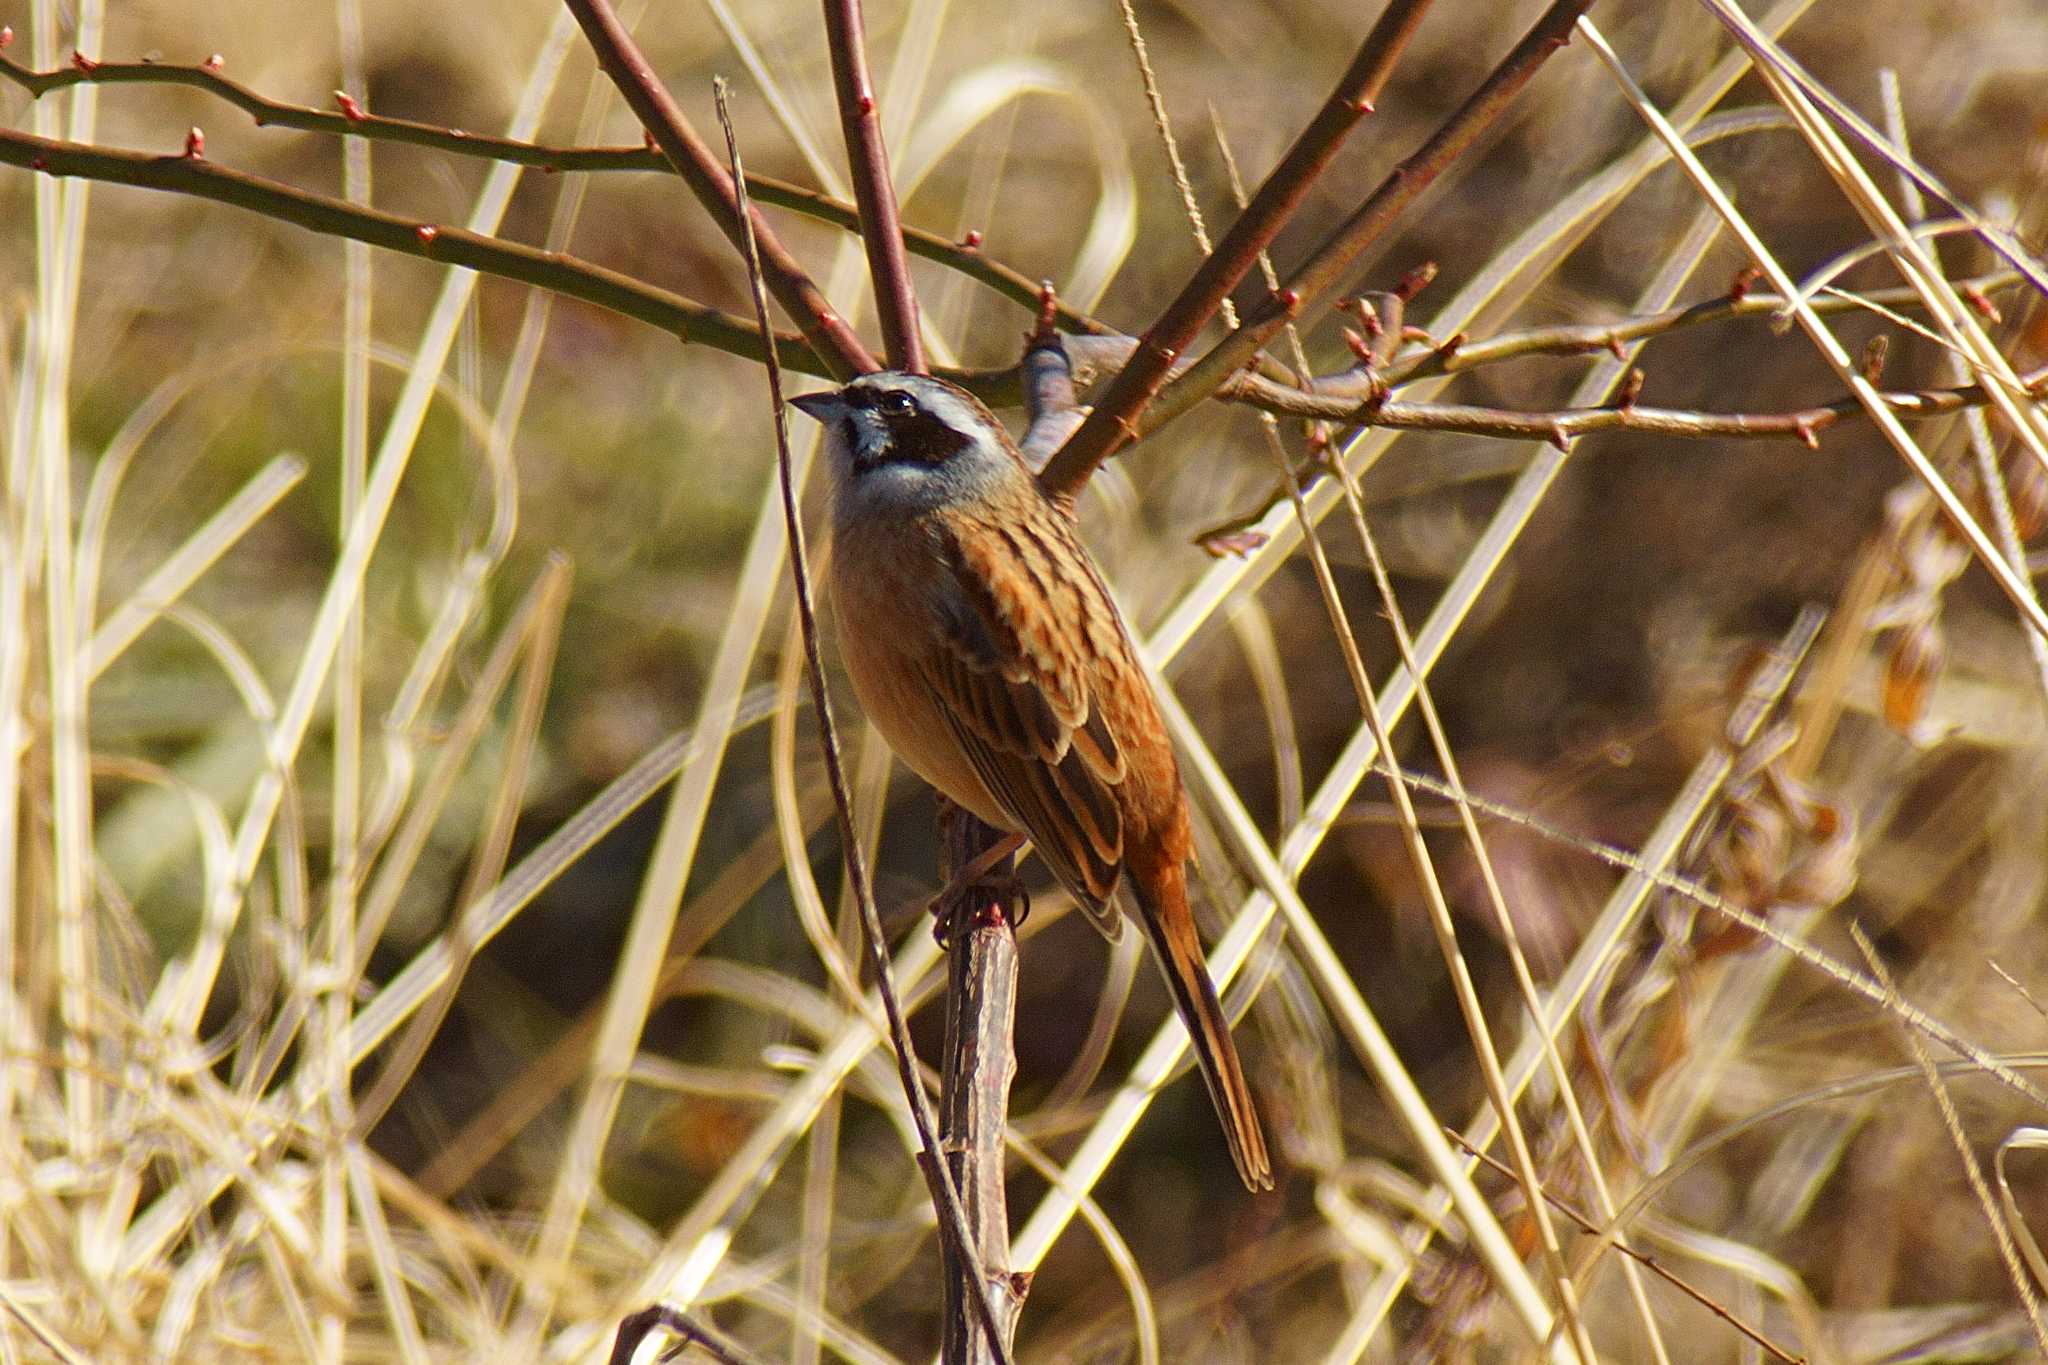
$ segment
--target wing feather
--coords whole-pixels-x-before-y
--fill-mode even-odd
[[[948,557],[962,591],[950,599],[960,604],[946,626],[946,643],[919,673],[974,769],[994,798],[1030,838],[1049,868],[1106,935],[1117,937],[1122,919],[1111,899],[1121,874],[1125,833],[1116,789],[1128,776],[1128,764],[1088,683],[1104,625],[1099,615],[1111,609],[1091,576],[1077,584],[1051,572],[1067,547],[1043,541],[1072,535],[1048,507],[1022,527],[970,524],[949,527]],[[1112,615],[1106,629],[1119,630]]]

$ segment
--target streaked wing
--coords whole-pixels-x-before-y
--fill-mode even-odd
[[[1079,548],[1057,511],[1043,506],[1001,526],[985,522],[950,527],[948,555],[963,592],[951,598],[962,604],[946,625],[946,649],[932,653],[922,674],[971,764],[991,794],[1027,834],[1058,880],[1112,940],[1121,932],[1121,918],[1111,901],[1123,859],[1124,833],[1116,790],[1128,768],[1090,687],[1106,649],[1127,649],[1109,603],[1090,572],[1073,573]]]

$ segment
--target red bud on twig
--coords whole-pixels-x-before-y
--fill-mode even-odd
[[[1731,302],[1738,302],[1745,298],[1757,281],[1763,277],[1763,271],[1752,264],[1737,271],[1731,282],[1728,295]]]
[[[368,118],[368,114],[358,102],[346,92],[337,90],[334,94],[338,107],[345,118],[352,122],[362,122]]]
[[[979,248],[983,240],[983,233],[978,229],[970,229],[965,234],[960,244],[965,250],[974,250]]]
[[[1393,292],[1405,302],[1411,301],[1434,280],[1438,272],[1438,265],[1433,261],[1426,261],[1407,272],[1395,288]]]
[[[220,72],[224,66],[224,56],[217,52],[210,55],[201,65],[204,70],[216,73]]]
[[[1615,395],[1614,406],[1622,410],[1632,409],[1639,399],[1645,384],[1645,374],[1641,369],[1632,367],[1624,377]]]
[[[1974,285],[1964,285],[1961,291],[1965,299],[1984,320],[1993,324],[2002,323],[2003,319],[2000,310],[1982,289]]]
[[[184,156],[188,159],[196,160],[203,159],[205,143],[203,131],[196,125],[188,130],[184,146]]]
[[[1054,335],[1058,305],[1056,289],[1052,279],[1044,279],[1039,290],[1039,305],[1032,340],[1037,341],[1049,341]]]
[[[437,226],[430,224],[421,224],[415,230],[416,235],[423,246],[431,246],[438,237],[439,230]]]
[[[80,51],[74,51],[72,55],[72,65],[81,72],[89,75],[96,71],[100,64],[97,60],[88,57]]]
[[[11,26],[0,26],[0,49],[4,49],[12,43],[14,36]]]

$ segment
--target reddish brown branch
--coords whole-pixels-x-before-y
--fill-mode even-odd
[[[309,192],[180,152],[156,155],[41,138],[0,127],[0,165],[190,196],[240,208],[307,229],[540,287],[646,322],[683,340],[758,361],[765,355],[757,330],[748,322],[586,260],[452,227],[428,223]],[[1781,414],[1714,414],[1639,407],[1536,413],[1461,405],[1376,402],[1370,377],[1352,370],[1313,381],[1306,390],[1253,375],[1238,375],[1214,397],[1290,416],[1511,438],[1573,436],[1612,428],[1688,437],[1798,438],[1866,414],[1848,399]],[[1774,314],[1781,302],[1771,296],[1751,295],[1587,328],[1540,328],[1468,343],[1446,361],[1449,368],[1531,354],[1578,352],[1725,318]],[[1060,381],[1077,386],[1127,359],[1137,343],[1129,337],[1085,336],[1065,338]],[[1044,348],[1033,348],[1022,367],[944,373],[994,405],[1016,404],[1040,378],[1032,367],[1054,359]],[[1986,402],[1980,386],[1887,394],[1894,411],[1903,419],[1934,417]],[[1903,288],[1815,300],[1822,312],[1845,311],[1872,303],[1910,307],[1914,301]],[[784,331],[775,338],[778,358],[789,369],[815,374],[827,372],[801,337]],[[2011,286],[2017,279],[2010,272],[1970,281],[1983,290]],[[2048,387],[2048,373],[2035,372],[2024,379],[2036,395]],[[1387,372],[1406,380],[1418,377],[1397,359]]]
[[[918,373],[926,372],[917,304],[905,254],[897,200],[865,49],[861,0],[824,0],[824,13],[839,114],[885,347],[891,368]]]
[[[309,192],[183,153],[155,155],[41,138],[0,127],[0,162],[59,176],[87,179],[175,193],[232,205],[329,235],[361,241],[390,251],[459,266],[549,289],[646,322],[685,340],[759,360],[765,353],[753,324],[626,275],[574,257],[446,225],[432,224]],[[777,350],[783,364],[810,373],[823,368],[800,335],[777,333]]]
[[[859,916],[863,942],[887,1021],[898,1070],[920,1146],[916,1162],[927,1183],[937,1213],[942,1243],[950,1243],[957,1264],[973,1266],[970,1294],[991,1365],[1008,1365],[1007,1335],[980,1275],[975,1232],[970,1228],[952,1170],[939,1148],[937,1120],[928,1098],[904,1012],[893,985],[887,938],[875,903],[857,828],[821,658],[807,547],[792,464],[780,368],[770,351],[765,370],[777,455],[778,479],[808,685],[818,725],[820,748],[838,820],[844,866]],[[768,302],[757,239],[746,198],[739,151],[727,104],[723,80],[713,83],[733,177],[740,177],[733,217],[749,279],[758,327],[764,336],[770,334]]]
[[[1391,0],[1318,114],[1301,133],[1222,240],[1142,339],[1133,356],[1087,419],[1040,476],[1049,492],[1073,494],[1099,464],[1131,439],[1133,423],[1166,380],[1175,363],[1295,212],[1357,122],[1371,111],[1382,87],[1428,8],[1429,0]]]
[[[739,201],[729,172],[694,130],[634,42],[608,0],[564,0],[584,31],[602,68],[618,88],[631,109],[736,249],[742,245],[742,230],[737,218]],[[880,368],[875,359],[756,210],[748,210],[767,287],[835,377],[844,379]]]
[[[1320,307],[1335,293],[1351,263],[1496,122],[1551,55],[1568,40],[1571,28],[1593,0],[1556,0],[1479,87],[1418,150],[1396,167],[1357,211],[1319,246],[1286,286],[1253,309],[1247,318],[1192,367],[1161,390],[1140,421],[1132,416],[1128,436],[1136,438],[1159,428],[1221,387],[1298,313]],[[1048,481],[1082,483],[1099,457],[1085,446],[1071,455],[1064,450],[1047,469]]]
[[[35,97],[78,85],[176,85],[203,91],[249,114],[256,124],[424,147],[452,154],[526,165],[549,173],[625,171],[676,173],[663,152],[646,144],[580,147],[522,141],[451,127],[378,115],[349,99],[343,109],[321,109],[274,99],[226,76],[218,60],[194,65],[102,62],[86,69],[74,65],[38,72],[0,53],[0,75]],[[978,240],[962,241],[906,224],[901,231],[908,251],[966,275],[1026,308],[1037,308],[1040,285],[1036,279],[984,253]],[[858,208],[807,187],[751,172],[745,177],[751,199],[856,232],[861,230]],[[1058,324],[1070,332],[1109,336],[1114,331],[1096,318],[1061,303]]]

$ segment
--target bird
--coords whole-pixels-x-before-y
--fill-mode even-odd
[[[882,370],[790,401],[824,427],[832,545],[828,584],[845,669],[865,712],[897,755],[941,794],[999,831],[1026,836],[1058,882],[1111,942],[1121,935],[1120,886],[1134,907],[1184,1024],[1239,1175],[1253,1192],[1273,1188],[1272,1166],[1259,1116],[1201,949],[1187,892],[1187,867],[1194,853],[1187,799],[1156,698],[1117,608],[1067,506],[1044,491],[1002,423],[971,393],[935,376]]]

